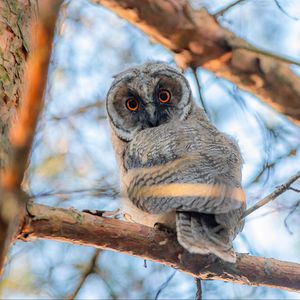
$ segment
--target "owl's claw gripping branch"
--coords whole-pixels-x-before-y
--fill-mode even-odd
[[[94,216],[97,216],[107,218],[112,218],[119,219],[121,216],[120,210],[118,209],[113,211],[99,210],[94,210],[84,209],[82,212],[90,214]]]
[[[174,236],[175,232],[173,229],[161,223],[158,222],[154,224],[154,228],[157,230],[165,232],[169,234],[173,234]]]

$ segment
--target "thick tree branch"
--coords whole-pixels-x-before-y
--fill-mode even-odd
[[[256,47],[239,38],[218,24],[213,16],[209,15],[207,10],[193,11],[186,0],[175,1],[171,0],[149,0],[145,1],[131,0],[90,0],[95,3],[101,4],[133,24],[144,32],[152,39],[174,52],[177,64],[182,67],[190,66],[194,67],[201,66],[219,76],[231,81],[240,88],[253,94],[281,113],[286,114],[295,124],[300,124],[300,79],[290,70],[289,63],[300,65],[300,63],[274,54]]]
[[[10,135],[11,149],[10,158],[8,166],[1,175],[0,182],[0,275],[3,268],[3,266],[9,246],[18,229],[20,221],[25,213],[25,201],[26,197],[22,194],[21,183],[25,172],[38,118],[43,106],[43,96],[46,83],[54,29],[60,3],[60,0],[45,0],[39,4],[39,15],[37,19],[32,22],[30,51],[31,51],[24,78],[25,85],[23,99],[22,103],[16,124],[11,128]]]
[[[26,241],[38,238],[60,241],[112,250],[140,257],[144,259],[155,261],[177,269],[190,275],[202,279],[213,279],[242,284],[278,288],[293,291],[300,291],[300,265],[266,258],[255,257],[244,254],[238,254],[238,258],[235,264],[226,263],[217,259],[213,255],[206,256],[189,254],[178,244],[175,236],[142,225],[98,217],[71,209],[65,209],[33,204],[28,204],[28,213],[25,219],[23,227],[19,234],[19,238]]]

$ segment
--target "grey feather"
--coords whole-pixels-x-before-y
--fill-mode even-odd
[[[120,174],[123,192],[126,196],[131,207],[132,218],[149,225],[146,220],[149,216],[156,220],[164,220],[165,214],[175,213],[172,218],[176,219],[176,226],[178,241],[190,252],[203,254],[212,253],[225,260],[231,262],[235,262],[235,254],[232,248],[232,242],[238,232],[242,230],[243,223],[240,219],[245,208],[245,204],[241,187],[241,168],[243,163],[237,143],[225,134],[217,130],[208,120],[202,109],[195,107],[191,95],[190,87],[184,77],[179,71],[164,64],[154,63],[131,69],[116,77],[107,97],[107,109],[112,130],[113,142],[120,168]],[[158,101],[158,92],[166,89],[172,97],[170,103],[165,104]],[[128,110],[125,105],[128,97],[135,97],[139,104],[138,109],[134,112]]]

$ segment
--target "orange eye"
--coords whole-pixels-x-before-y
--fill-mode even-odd
[[[126,101],[126,106],[128,110],[132,111],[136,111],[138,109],[139,105],[138,99],[137,101],[135,98],[131,98]]]
[[[170,101],[171,99],[171,93],[167,90],[163,89],[159,91],[159,96],[158,94],[159,100],[162,103],[166,103]]]

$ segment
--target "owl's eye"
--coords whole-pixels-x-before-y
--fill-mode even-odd
[[[129,98],[126,102],[126,106],[128,110],[132,111],[136,111],[138,109],[139,105],[139,103],[137,99],[133,98]]]
[[[164,89],[163,89],[159,91],[158,97],[160,102],[162,103],[166,103],[170,101],[171,99],[171,94],[168,90]]]

